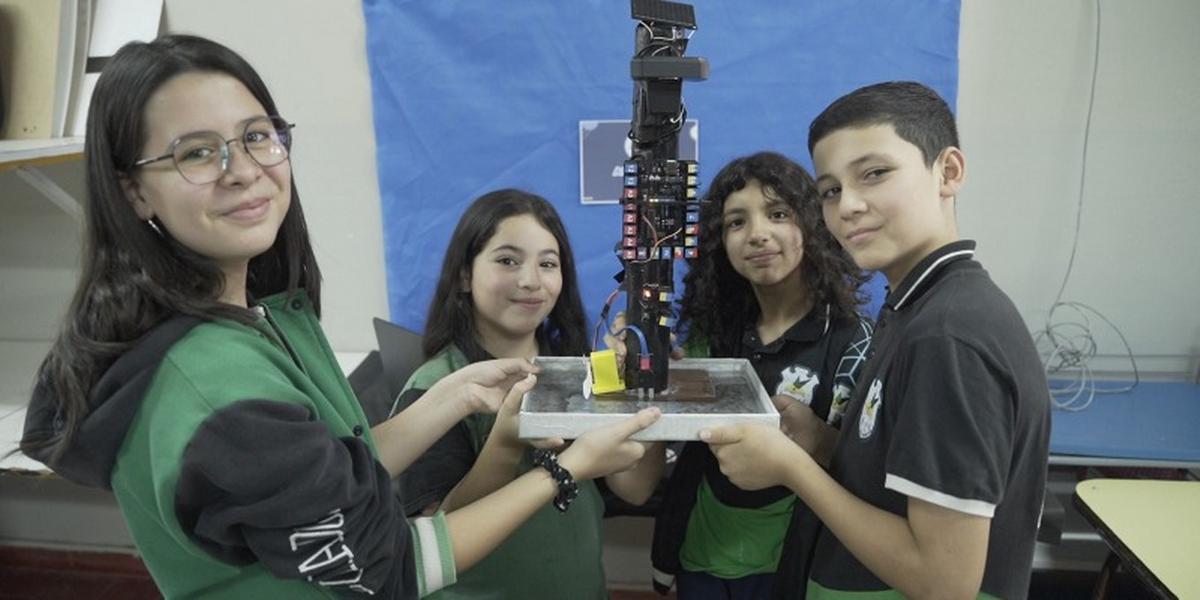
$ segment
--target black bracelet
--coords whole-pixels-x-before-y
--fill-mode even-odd
[[[533,454],[533,465],[545,469],[556,483],[557,487],[557,493],[553,501],[555,508],[561,512],[566,512],[571,502],[578,496],[578,485],[569,471],[558,463],[558,454],[548,449],[536,449]]]

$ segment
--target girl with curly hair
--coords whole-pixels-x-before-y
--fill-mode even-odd
[[[814,181],[802,166],[777,153],[761,152],[731,161],[714,178],[701,209],[701,249],[686,278],[679,318],[689,333],[684,348],[688,356],[748,358],[782,416],[783,427],[795,441],[813,453],[828,452],[871,336],[871,323],[858,313],[865,277],[825,227]],[[818,522],[786,487],[749,492],[739,489],[723,476],[711,453],[702,443],[687,443],[677,461],[656,523],[652,554],[656,587],[664,591],[677,581],[679,598],[765,598],[774,582],[802,581]]]

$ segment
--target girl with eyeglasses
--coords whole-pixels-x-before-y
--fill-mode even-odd
[[[627,468],[641,455],[641,446],[625,439],[657,418],[651,411],[583,437],[544,468],[536,469],[457,511],[406,521],[389,482],[453,425],[469,414],[494,412],[532,387],[534,367],[523,359],[482,361],[448,375],[403,413],[370,429],[320,327],[320,278],[288,159],[293,125],[277,117],[275,104],[259,76],[239,55],[216,43],[192,36],[167,36],[151,42],[127,44],[108,62],[96,86],[89,112],[85,149],[88,181],[86,247],[81,278],[61,332],[39,371],[20,449],[74,482],[113,490],[139,551],[165,597],[221,598],[417,597],[454,582],[457,573],[475,564],[528,517],[580,481]]]

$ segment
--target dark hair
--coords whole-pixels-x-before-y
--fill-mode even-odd
[[[815,307],[829,304],[831,318],[838,320],[857,319],[857,307],[866,300],[860,295],[860,287],[867,278],[836,241],[825,225],[814,181],[803,167],[782,155],[772,152],[761,152],[735,159],[721,169],[707,190],[700,212],[700,257],[689,262],[689,271],[684,280],[685,292],[680,304],[681,323],[689,326],[689,338],[698,334],[709,341],[710,347],[724,349],[736,348],[746,322],[759,314],[759,307],[751,283],[734,270],[725,250],[722,233],[724,203],[730,195],[746,187],[749,182],[756,180],[768,197],[784,203],[794,211],[803,236],[803,258],[800,266],[802,278],[813,297]]]
[[[106,64],[93,92],[89,109],[85,142],[87,175],[86,230],[81,277],[61,331],[38,371],[38,387],[53,400],[64,428],[48,439],[22,441],[22,451],[52,448],[51,462],[59,458],[88,412],[87,397],[100,376],[143,335],[172,316],[188,315],[210,320],[221,318],[252,324],[254,312],[219,302],[225,277],[216,263],[173,240],[163,227],[161,236],[138,218],[120,183],[133,168],[148,136],[144,108],[153,94],[172,78],[188,72],[225,73],[243,84],[269,114],[276,114],[276,106],[260,77],[244,59],[220,44],[195,36],[169,35],[147,43],[135,42],[123,46]],[[286,291],[295,293],[302,287],[320,315],[320,277],[293,179],[290,206],[272,247],[248,263],[247,292],[253,298]]]
[[[838,130],[879,125],[891,125],[899,137],[916,146],[920,151],[927,167],[931,166],[944,148],[951,146],[960,147],[954,116],[946,102],[933,90],[923,84],[909,81],[880,83],[860,88],[837,99],[824,110],[809,126],[808,149],[811,155],[814,147],[821,139]]]
[[[554,355],[581,356],[587,352],[586,326],[573,255],[564,226],[557,212],[549,202],[540,196],[516,189],[503,189],[485,194],[474,201],[461,217],[449,242],[436,289],[430,305],[423,344],[426,359],[434,356],[451,344],[456,345],[471,362],[487,359],[488,355],[479,342],[475,321],[473,299],[462,283],[470,281],[473,262],[494,234],[501,221],[514,216],[531,215],[554,236],[558,244],[562,277],[562,287],[555,305],[545,321],[536,332],[539,347]]]

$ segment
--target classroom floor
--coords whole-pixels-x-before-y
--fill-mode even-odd
[[[153,600],[161,597],[140,560],[131,555],[56,551],[0,546],[0,600],[52,600],[86,598],[93,600]],[[1030,590],[1029,600],[1082,600],[1091,598],[1096,574],[1084,572],[1035,572]],[[1152,596],[1128,573],[1117,575],[1108,598],[1147,598]],[[611,600],[658,600],[664,598],[651,591],[611,590]],[[675,598],[673,593],[667,599]]]
[[[137,600],[162,598],[146,570],[138,557],[125,554],[58,551],[6,546],[0,546],[0,600],[51,600],[85,598],[92,600]]]

